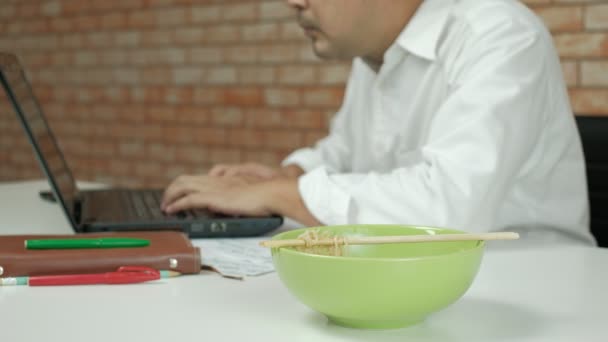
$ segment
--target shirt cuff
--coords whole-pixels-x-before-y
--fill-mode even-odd
[[[322,165],[323,163],[321,156],[318,152],[310,148],[303,148],[295,151],[285,158],[281,164],[283,166],[295,164],[302,168],[306,173]]]
[[[350,195],[333,182],[324,167],[319,167],[299,177],[298,184],[300,194],[307,209],[321,222],[326,225],[340,225],[348,223],[348,215],[351,199]]]

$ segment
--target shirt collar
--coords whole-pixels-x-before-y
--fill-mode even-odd
[[[430,60],[435,60],[440,37],[443,32],[452,9],[455,0],[424,0],[412,18],[401,33],[396,40],[396,44],[402,48],[415,55]]]

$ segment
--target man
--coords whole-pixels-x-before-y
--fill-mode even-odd
[[[311,148],[299,149],[286,158],[281,169],[273,169],[256,163],[216,166],[206,175],[179,177],[167,188],[162,207],[169,213],[198,206],[233,214],[281,214],[307,225],[359,223],[393,223],[449,227],[472,231],[520,230],[561,237],[584,243],[594,243],[588,228],[588,207],[583,156],[557,56],[550,36],[538,18],[523,5],[514,0],[287,0],[297,12],[299,23],[311,41],[315,53],[322,58],[355,58],[342,107],[335,117],[329,135]]]

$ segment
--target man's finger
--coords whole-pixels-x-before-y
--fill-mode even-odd
[[[178,198],[174,201],[168,203],[168,204],[164,210],[169,214],[172,214],[183,210],[192,209],[195,205],[194,197],[197,197],[195,193],[190,193],[182,196]],[[203,206],[197,202],[197,208],[203,209]]]
[[[219,164],[212,167],[212,168],[208,173],[208,175],[213,176],[219,177],[220,176],[224,176],[226,171],[230,166],[225,164]]]
[[[161,210],[166,210],[169,205],[176,200],[187,195],[196,191],[195,189],[194,189],[186,183],[177,182],[173,182],[165,191],[161,203]]]
[[[242,167],[235,166],[228,169],[224,172],[224,176],[228,177],[232,177],[237,176],[241,174],[241,169]]]

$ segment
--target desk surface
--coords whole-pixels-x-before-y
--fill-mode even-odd
[[[608,249],[562,246],[553,248],[500,250],[487,250],[477,278],[465,296],[446,309],[433,315],[420,325],[398,330],[370,331],[344,328],[330,324],[324,317],[301,304],[286,291],[275,273],[243,281],[224,279],[212,273],[169,279],[154,283],[119,286],[43,287],[0,287],[0,335],[7,341],[168,341],[285,341],[519,341],[608,341],[607,317],[608,301]],[[44,181],[0,184],[0,233],[72,233],[58,206],[39,200],[37,190],[48,188]]]

